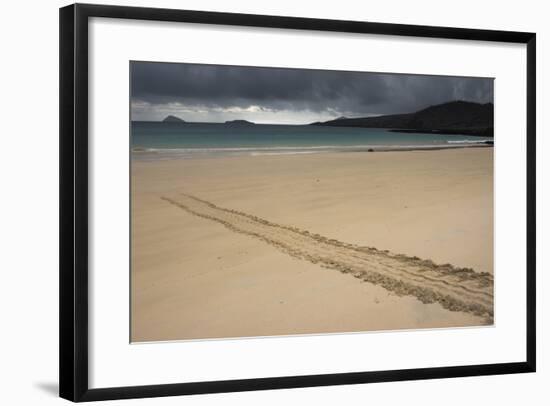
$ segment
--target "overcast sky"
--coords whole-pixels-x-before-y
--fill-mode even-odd
[[[302,124],[333,119],[341,116],[355,117],[412,112],[431,105],[454,100],[493,102],[493,79],[475,78],[331,71],[295,69],[244,67],[213,65],[133,62],[131,66],[131,120],[159,121],[168,115],[175,115],[187,121],[206,122],[222,122],[227,120],[244,119],[258,123]]]

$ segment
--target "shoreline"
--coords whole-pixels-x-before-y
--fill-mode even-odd
[[[384,146],[352,147],[347,148],[343,147],[337,147],[329,149],[321,149],[324,147],[296,147],[294,151],[292,147],[277,147],[260,149],[256,149],[252,147],[234,148],[151,148],[135,147],[130,149],[132,160],[140,161],[147,157],[155,157],[163,155],[163,158],[170,159],[192,159],[215,158],[261,157],[270,156],[286,156],[343,153],[360,153],[393,152],[436,151],[460,149],[494,148],[494,144],[479,142],[480,143],[426,146],[406,146],[402,147]],[[155,159],[150,159],[149,161],[155,161]]]

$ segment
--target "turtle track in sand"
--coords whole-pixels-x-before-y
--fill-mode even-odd
[[[250,236],[262,241],[293,257],[352,275],[358,279],[378,285],[400,296],[407,295],[413,296],[425,303],[438,303],[448,310],[466,312],[485,318],[485,324],[493,324],[493,276],[486,272],[476,272],[469,268],[456,267],[450,264],[437,264],[430,260],[379,250],[373,247],[364,247],[335,240],[294,227],[274,223],[256,216],[235,210],[220,207],[208,201],[183,193],[171,198],[162,196],[161,199],[198,217],[217,222],[232,231]]]

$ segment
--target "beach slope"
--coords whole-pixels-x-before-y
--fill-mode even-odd
[[[364,331],[391,329],[472,326],[491,324],[493,315],[492,227],[493,223],[492,148],[469,148],[456,150],[263,156],[142,162],[134,161],[132,167],[132,341],[192,339]]]

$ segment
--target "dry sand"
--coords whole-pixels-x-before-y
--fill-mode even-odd
[[[144,341],[236,337],[484,325],[491,322],[493,309],[492,287],[493,253],[493,148],[472,148],[455,150],[263,156],[145,162],[134,160],[132,170],[132,341]]]

